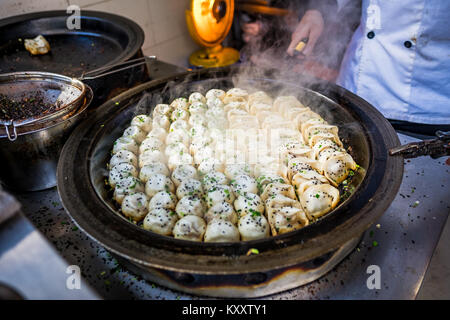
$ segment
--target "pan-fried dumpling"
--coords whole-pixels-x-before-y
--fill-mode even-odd
[[[210,171],[204,175],[202,179],[202,183],[204,187],[205,191],[210,189],[214,186],[220,184],[225,185],[228,183],[228,179],[226,177],[222,172],[216,171]]]
[[[143,130],[143,131],[148,132],[152,129],[152,118],[146,115],[137,115],[132,119],[131,123],[132,127],[133,125],[138,127]]]
[[[332,140],[328,139],[318,139],[312,147],[312,148],[314,152],[314,156],[318,159],[320,152],[328,148],[333,148],[331,149],[342,151],[340,147]]]
[[[135,140],[130,137],[119,137],[114,143],[113,147],[112,154],[115,154],[121,150],[127,150],[137,155],[139,149],[139,145]]]
[[[230,123],[236,122],[235,121],[235,119],[241,117],[239,116],[243,116],[248,115],[247,111],[240,109],[232,109],[228,111],[227,112],[227,118]]]
[[[341,141],[337,135],[327,132],[322,132],[312,136],[308,141],[308,143],[311,147],[312,146],[316,145],[319,140],[328,139],[328,140],[332,140],[337,146],[341,148],[343,145]]]
[[[172,154],[168,159],[168,167],[172,172],[177,166],[184,165],[193,165],[193,160],[192,156],[188,153],[182,153],[176,154]]]
[[[249,110],[250,114],[255,115],[262,111],[270,111],[272,110],[272,106],[269,104],[258,102],[250,105]]]
[[[170,124],[170,120],[168,116],[164,114],[154,114],[152,123],[152,127],[153,129],[157,127],[159,127],[167,131],[169,128]]]
[[[345,150],[341,148],[332,146],[334,147],[327,147],[323,149],[319,152],[317,156],[317,160],[323,164],[329,159],[332,157],[345,153]]]
[[[325,123],[318,123],[320,124],[315,124],[308,126],[305,124],[301,127],[307,127],[304,131],[303,137],[307,140],[311,138],[311,137],[320,133],[330,133],[336,136],[339,136],[339,130],[337,126],[330,125]]]
[[[294,123],[297,124],[297,128],[300,129],[301,129],[301,124],[313,118],[318,119],[322,119],[320,115],[314,112],[309,109],[305,109],[305,111],[297,114],[294,120]]]
[[[206,213],[204,217],[205,221],[208,223],[215,219],[220,219],[228,221],[234,224],[236,224],[238,220],[238,216],[235,211],[232,204],[229,203],[224,201],[224,202],[217,203],[212,206]]]
[[[280,176],[287,180],[287,166],[286,166],[279,161],[278,160],[274,160],[270,162],[257,163],[254,167],[254,174],[259,177],[262,176],[267,176],[271,175],[273,176],[275,175]]]
[[[309,143],[311,143],[313,137],[317,135],[330,134],[334,135],[336,137],[335,140],[339,139],[338,131],[338,127],[333,125],[328,125],[322,124],[320,125],[315,125],[308,127],[309,128],[305,130],[305,135],[303,135],[304,139]]]
[[[300,196],[300,200],[301,204],[307,215],[311,219],[315,219],[320,217],[334,209],[337,205],[340,199],[339,190],[329,184],[318,184],[320,185],[311,186],[305,190],[305,192]]]
[[[334,186],[338,186],[340,183],[346,179],[349,173],[349,170],[356,170],[356,164],[352,157],[347,153],[342,153],[332,157],[327,160],[324,165],[324,175]]]
[[[150,200],[148,204],[148,208],[151,212],[152,209],[160,208],[175,209],[176,203],[176,197],[173,193],[165,191],[160,191],[154,195]]]
[[[167,134],[167,133],[166,129],[159,127],[153,127],[152,129],[147,136],[147,138],[155,138],[161,141],[165,141]]]
[[[208,126],[210,126],[210,122],[225,121],[226,121],[226,113],[222,107],[216,106],[209,106],[209,108],[205,113],[205,117],[208,121]]]
[[[299,144],[295,146],[291,146],[293,145],[288,143],[280,147],[280,157],[284,160],[287,165],[291,159],[300,157],[312,159],[315,159],[313,149],[307,146],[302,146],[299,142]],[[287,144],[290,147],[286,147]]]
[[[322,183],[328,183],[327,179],[322,175],[318,173],[318,172],[311,168],[304,168],[295,173],[291,180],[292,185],[297,186],[298,186],[303,182],[309,180],[317,180],[321,182]]]
[[[258,192],[256,180],[250,176],[245,174],[241,175],[235,176],[235,178],[231,180],[231,186],[235,194],[237,195],[239,194],[252,193],[256,194]]]
[[[123,179],[117,182],[114,192],[113,196],[114,200],[120,204],[122,204],[123,199],[127,195],[133,194],[137,192],[143,192],[144,190],[144,186],[140,180],[138,178],[130,176],[131,177],[126,177]]]
[[[109,164],[110,167],[113,167],[120,163],[128,163],[136,167],[138,166],[138,161],[136,155],[130,151],[126,150],[119,150],[118,152],[111,157]]]
[[[161,191],[175,192],[175,188],[172,181],[167,176],[160,174],[155,174],[151,176],[150,176],[145,185],[145,192],[147,196],[152,197],[157,193]]]
[[[150,177],[156,174],[161,174],[165,176],[169,176],[169,170],[165,164],[161,162],[155,162],[143,166],[140,171],[139,174],[139,178],[144,184],[148,181]]]
[[[165,140],[166,144],[167,145],[178,142],[180,142],[184,144],[188,147],[190,143],[190,140],[189,135],[185,130],[181,130],[179,129],[168,133]]]
[[[167,236],[172,235],[172,231],[175,224],[178,219],[177,215],[173,210],[164,208],[158,208],[156,209],[152,209],[147,215],[144,219],[143,226],[144,229],[163,235]]]
[[[269,183],[264,189],[263,193],[261,195],[262,202],[263,201],[267,203],[266,200],[269,200],[273,198],[278,195],[282,195],[289,198],[293,199],[297,199],[296,198],[295,192],[293,186],[289,184],[285,184],[277,182],[272,182],[274,183]]]
[[[206,126],[202,125],[193,125],[189,130],[189,135],[191,138],[193,140],[198,137],[203,137],[207,134],[208,130],[208,129]]]
[[[113,188],[115,188],[116,184],[121,180],[127,177],[136,177],[138,176],[138,172],[136,168],[132,165],[128,163],[124,162],[118,164],[111,168],[110,172],[109,173],[109,185]]]
[[[186,196],[191,196],[195,195],[199,197],[203,197],[203,190],[201,182],[197,180],[192,178],[188,178],[188,179],[183,180],[177,189],[176,194],[178,198],[179,199],[180,199]]]
[[[142,220],[148,212],[147,206],[148,202],[148,197],[142,192],[136,192],[136,193],[125,196],[121,205],[122,213],[127,217],[132,219],[137,222]]]
[[[212,139],[212,143],[216,144],[219,143],[223,143],[225,140],[226,134],[226,130],[221,129],[217,128],[209,128],[208,130],[208,134],[211,139]]]
[[[296,97],[292,96],[278,96],[273,102],[273,106],[275,111],[281,112],[283,109],[292,108],[304,108],[303,104],[300,103]]]
[[[240,194],[234,202],[234,206],[236,210],[240,217],[249,214],[264,214],[264,205],[261,199],[257,194],[251,193],[246,193],[244,194]]]
[[[225,96],[223,99],[223,100],[225,104],[235,101],[241,101],[246,102],[248,98],[248,93],[246,90],[239,88],[232,88],[227,91]]]
[[[242,163],[234,163],[226,165],[225,170],[224,172],[228,179],[233,179],[239,175],[251,175],[252,173],[252,169],[248,164]]]
[[[232,129],[243,129],[241,130],[250,129],[257,129],[259,128],[259,124],[258,120],[256,116],[248,115],[237,115],[232,118],[233,121],[229,123],[229,128]]]
[[[181,142],[173,142],[175,143],[168,144],[165,149],[164,152],[167,158],[168,157],[178,154],[189,153],[188,149],[187,149],[186,145]]]
[[[199,92],[194,92],[192,93],[191,93],[188,99],[188,100],[191,105],[196,102],[206,103],[206,98]]]
[[[195,196],[186,196],[180,199],[177,204],[175,209],[179,217],[181,218],[188,215],[195,215],[201,217],[203,217],[206,205],[205,204],[201,197]]]
[[[162,162],[163,164],[166,160],[166,157],[162,151],[158,150],[148,150],[143,153],[139,155],[139,167],[141,168],[146,165],[157,162]]]
[[[201,148],[194,154],[194,162],[195,164],[199,164],[203,161],[212,158],[214,158],[215,153],[214,149],[209,146],[205,146]]]
[[[209,137],[205,135],[206,136],[197,136],[193,138],[189,148],[190,148],[190,152],[194,154],[196,153],[202,148],[209,145],[212,145],[212,139]]]
[[[291,179],[297,173],[303,171],[307,171],[316,170],[319,172],[321,172],[323,164],[316,160],[311,159],[304,157],[297,157],[289,160],[288,165],[288,178]]]
[[[147,133],[143,130],[137,126],[132,125],[125,130],[123,134],[124,137],[129,137],[133,139],[138,143],[140,144],[146,137]]]
[[[297,131],[295,124],[291,121],[278,118],[266,118],[262,124],[261,126],[263,129],[278,130],[282,129],[284,130],[288,129],[293,131]]]
[[[158,115],[156,114],[162,115],[169,116],[173,110],[168,104],[157,104],[154,109],[153,111],[153,115]]]
[[[306,108],[295,107],[294,108],[290,108],[285,110],[283,114],[283,117],[288,120],[291,120],[296,119],[297,116],[307,111],[311,111],[309,108],[305,107]],[[298,129],[298,127],[297,122],[294,121],[294,122],[297,126]]]
[[[224,98],[226,94],[224,90],[218,89],[211,89],[206,93],[205,97],[207,100],[215,98],[223,99]]]
[[[248,105],[246,102],[238,101],[234,101],[227,104],[225,104],[223,108],[226,113],[228,114],[230,111],[235,110],[245,111],[245,114],[247,114]]]
[[[273,100],[266,92],[262,91],[258,91],[248,95],[248,102],[250,106],[251,106],[256,103],[263,103],[268,105],[272,105],[273,101]]]
[[[204,242],[236,242],[240,240],[240,235],[238,230],[236,226],[230,222],[225,220],[219,219],[215,219],[207,224],[206,231],[204,237]]]
[[[273,235],[281,234],[293,231],[301,228],[309,224],[309,222],[301,205],[298,201],[285,196],[278,193],[275,197],[269,199],[267,203],[267,213],[269,224],[271,228]]]
[[[275,182],[281,183],[284,184],[286,183],[286,180],[282,177],[280,175],[274,174],[261,174],[263,175],[259,175],[257,179],[256,178],[258,189],[258,193],[263,193],[265,186],[270,183]]]
[[[235,197],[232,191],[231,187],[230,187],[226,185],[216,185],[207,191],[206,200],[208,207],[212,207],[214,204],[223,202],[227,202],[231,204],[235,201]]]
[[[207,99],[206,103],[208,110],[216,108],[221,109],[223,110],[224,104],[222,100],[218,98],[210,98],[212,99]]]
[[[139,147],[139,153],[141,154],[149,150],[156,150],[163,151],[165,146],[163,142],[160,140],[156,138],[152,137],[148,137],[144,140],[143,140]]]
[[[205,102],[200,102],[199,101],[191,103],[188,110],[189,110],[190,116],[194,115],[195,114],[204,115],[207,110],[206,100]]]
[[[198,166],[198,172],[201,176],[206,174],[212,171],[216,171],[223,172],[224,170],[224,164],[218,159],[214,158],[210,158],[202,161]]]
[[[177,108],[178,109],[174,109],[174,110],[171,114],[171,120],[174,122],[178,120],[181,120],[188,121],[189,117],[189,113],[188,111],[183,109]]]
[[[295,190],[298,197],[299,199],[301,196],[309,187],[325,183],[323,182],[318,180],[312,179],[314,180],[304,180],[295,185]]]
[[[206,230],[206,223],[201,217],[190,215],[184,217],[177,221],[172,231],[173,234],[176,239],[188,240],[193,241],[202,241]]]
[[[169,132],[171,132],[175,130],[179,130],[186,131],[189,129],[189,125],[188,125],[187,121],[179,119],[179,120],[174,121],[170,124],[169,128]]]
[[[301,132],[306,141],[308,136],[307,131],[311,126],[322,125],[327,125],[327,122],[322,118],[313,117],[309,119],[300,124],[300,132]]]
[[[248,214],[243,217],[239,220],[238,227],[239,232],[241,236],[241,240],[244,241],[256,240],[266,238],[270,236],[270,231],[268,222],[266,218],[261,214],[260,215],[254,214]]]
[[[172,180],[174,183],[177,188],[182,182],[192,178],[193,179],[197,179],[197,170],[191,165],[181,165],[177,167],[176,167],[171,176]]]
[[[174,99],[170,105],[173,109],[177,109],[186,110],[188,109],[188,99],[184,98],[185,97],[182,97]]]

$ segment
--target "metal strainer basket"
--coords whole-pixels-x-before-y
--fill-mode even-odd
[[[13,141],[17,139],[17,127],[29,126],[47,121],[55,120],[61,118],[74,112],[82,105],[87,90],[85,84],[80,80],[56,74],[44,72],[17,72],[13,73],[0,74],[0,93],[13,100],[19,100],[25,97],[33,97],[40,93],[44,102],[49,107],[57,106],[56,108],[52,108],[51,112],[45,112],[35,116],[17,120],[7,120],[0,115],[0,125],[3,125],[9,140]]]

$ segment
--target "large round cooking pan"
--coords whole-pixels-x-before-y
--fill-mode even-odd
[[[58,167],[58,190],[65,208],[80,228],[123,261],[128,262],[131,270],[145,270],[152,281],[185,291],[220,296],[258,296],[271,293],[311,281],[311,276],[296,282],[292,273],[281,286],[270,286],[269,282],[297,266],[296,271],[320,266],[331,257],[335,266],[356,244],[358,239],[369,226],[382,215],[395,197],[402,179],[404,160],[400,157],[389,157],[388,150],[400,144],[396,133],[386,119],[367,102],[342,88],[330,83],[307,78],[281,79],[272,71],[254,73],[246,69],[244,74],[242,68],[229,67],[196,71],[149,82],[129,90],[101,106],[71,135],[62,152]],[[355,192],[332,212],[316,222],[296,231],[261,240],[232,243],[198,243],[162,236],[143,229],[129,222],[117,212],[104,184],[107,174],[106,165],[109,160],[112,144],[123,132],[135,114],[150,113],[156,103],[166,102],[176,97],[186,96],[195,89],[204,92],[211,88],[230,88],[236,85],[266,91],[274,96],[281,94],[293,94],[329,122],[339,126],[341,138],[356,161],[362,168],[354,180]],[[235,288],[249,284],[251,290],[241,294]],[[258,249],[259,255],[246,255],[252,247]],[[217,289],[218,284],[234,288],[229,291]],[[321,272],[328,271],[332,265],[327,265]],[[315,278],[321,275],[316,272]]]

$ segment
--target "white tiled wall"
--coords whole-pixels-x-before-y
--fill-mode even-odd
[[[0,18],[36,11],[66,9],[68,5],[73,4],[79,5],[81,9],[104,11],[124,16],[130,18],[141,26],[145,33],[145,41],[143,45],[144,54],[149,55],[155,55],[161,60],[183,66],[187,66],[187,60],[189,55],[199,47],[196,44],[191,38],[188,32],[185,20],[185,9],[189,7],[190,0],[0,0]]]

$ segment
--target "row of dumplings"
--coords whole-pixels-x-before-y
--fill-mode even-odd
[[[134,221],[143,221],[143,228],[162,234],[186,240],[217,242],[258,239],[299,229],[318,217],[332,210],[339,201],[339,191],[335,188],[355,166],[353,160],[342,148],[336,126],[330,126],[317,114],[302,105],[295,97],[289,96],[280,97],[274,100],[264,92],[249,94],[244,89],[234,88],[226,92],[217,88],[208,91],[205,96],[197,92],[190,94],[189,99],[177,98],[170,105],[160,104],[154,108],[153,117],[142,115],[136,116],[124,133],[114,144],[110,164],[109,183],[114,190],[114,199],[121,205],[122,213]],[[247,142],[255,141],[254,137],[242,138],[242,132],[246,132],[256,129],[258,139],[266,143],[267,148]],[[227,146],[227,128],[231,138],[242,142],[230,152]],[[280,130],[276,139],[264,139],[270,130]],[[274,156],[264,151],[269,149],[269,144],[276,147],[279,154]],[[249,156],[257,152],[258,156],[256,163],[248,164]],[[233,136],[234,129],[240,136]]]

